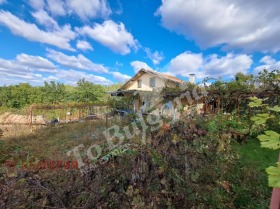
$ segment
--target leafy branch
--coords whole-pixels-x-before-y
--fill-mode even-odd
[[[268,113],[260,113],[250,119],[254,121],[255,125],[262,125],[266,123],[268,119],[275,118],[280,111],[280,107],[279,106],[269,107],[268,108],[266,104],[263,104],[263,100],[255,97],[249,99],[252,101],[248,105],[252,108],[256,108],[265,107],[265,111]],[[261,141],[261,147],[275,150],[279,150],[280,148],[280,134],[274,131],[270,130],[267,130],[262,134],[256,137]],[[280,163],[278,162],[276,167],[272,166],[268,167],[266,171],[268,175],[268,183],[270,187],[276,187],[280,188]],[[278,124],[280,125],[280,123],[278,120]]]

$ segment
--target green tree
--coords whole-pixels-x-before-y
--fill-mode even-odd
[[[104,87],[101,85],[97,85],[85,80],[86,79],[82,79],[77,82],[77,86],[76,88],[77,98],[79,102],[83,102],[87,103],[94,102],[98,102],[103,101],[104,97]]]
[[[54,104],[57,103],[64,101],[64,97],[66,92],[65,89],[65,87],[63,83],[57,82],[52,81],[49,83],[45,81],[44,83],[44,87],[42,88],[44,99],[45,102]]]

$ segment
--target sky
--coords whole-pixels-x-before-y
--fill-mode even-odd
[[[16,84],[26,82],[32,85],[43,85],[44,81],[51,81],[62,82],[66,84],[75,85],[78,80],[83,78],[96,84],[108,85],[126,81],[142,68],[150,69],[163,73],[167,73],[187,81],[190,73],[195,73],[197,83],[206,77],[232,79],[237,72],[250,73],[255,75],[264,68],[269,70],[280,69],[280,25],[279,0],[189,0],[77,0],[0,0],[0,86]]]

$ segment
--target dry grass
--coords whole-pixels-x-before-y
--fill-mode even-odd
[[[12,160],[17,161],[19,160],[26,161],[27,159],[31,161],[48,159],[49,160],[74,160],[73,156],[68,157],[66,153],[70,150],[79,145],[84,144],[85,148],[84,152],[81,148],[81,153],[86,153],[86,149],[91,145],[104,142],[105,138],[102,133],[105,129],[105,125],[103,121],[99,120],[100,121],[90,121],[81,123],[65,124],[61,126],[48,127],[40,129],[34,130],[32,134],[28,128],[24,129],[14,135],[2,138],[0,146],[1,153],[0,162],[1,164],[8,160]]]

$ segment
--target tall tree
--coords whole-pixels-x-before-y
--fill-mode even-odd
[[[44,99],[46,102],[54,104],[54,103],[58,103],[64,101],[64,97],[66,92],[65,89],[65,87],[63,83],[57,82],[52,81],[49,83],[45,81],[44,84],[43,91]]]
[[[98,102],[103,101],[104,95],[104,87],[101,85],[97,85],[85,80],[86,79],[82,79],[77,82],[77,93],[78,101],[81,102],[89,103],[90,102]]]

